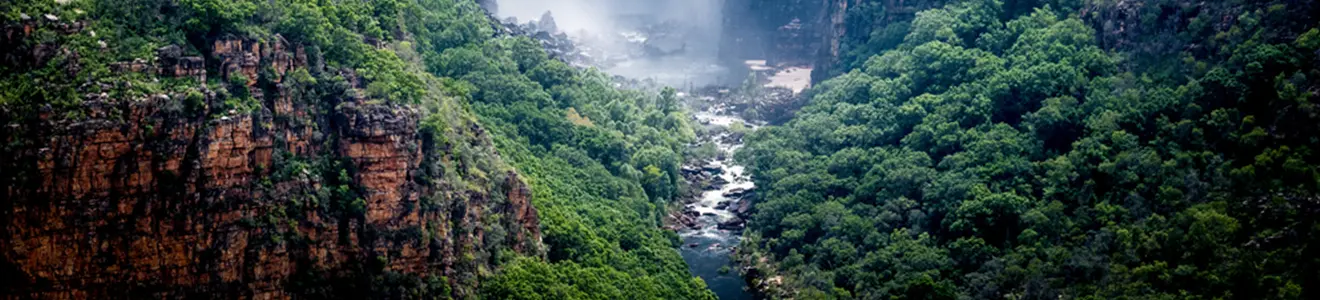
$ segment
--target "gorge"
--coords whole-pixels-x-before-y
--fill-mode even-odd
[[[1319,286],[1320,142],[1320,5],[1310,0],[1191,1],[1187,0],[457,0],[16,0],[0,2],[0,253],[0,299],[163,298],[388,299],[1313,299]]]

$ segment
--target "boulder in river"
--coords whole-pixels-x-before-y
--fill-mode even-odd
[[[676,230],[680,228],[699,228],[700,226],[697,221],[698,213],[689,209],[679,213],[670,214],[670,218],[675,224],[667,227],[667,228],[672,227],[671,230]]]
[[[720,174],[723,172],[723,168],[720,166],[712,164],[708,164],[710,165],[703,166],[702,169],[703,171],[708,172],[712,174]]]
[[[724,193],[723,194],[724,197],[731,198],[738,198],[743,196],[747,194],[752,189],[736,188],[731,190]]]
[[[742,200],[739,204],[736,210],[734,210],[735,214],[739,216],[744,218],[749,215],[749,209],[751,205],[750,200]]]
[[[734,218],[728,221],[717,224],[717,228],[724,230],[741,230],[745,228],[745,222],[740,218]]]
[[[732,132],[722,136],[721,139],[724,143],[731,144],[741,143],[742,139],[746,133],[743,132]]]

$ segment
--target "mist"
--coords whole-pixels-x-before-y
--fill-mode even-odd
[[[724,0],[497,0],[498,8],[497,15],[502,18],[514,17],[520,22],[539,20],[545,12],[550,12],[560,32],[569,35],[581,46],[619,53],[627,52],[619,42],[631,39],[643,41],[654,53],[632,55],[600,68],[609,73],[637,79],[653,79],[661,83],[677,87],[734,82],[718,59],[723,20]]]

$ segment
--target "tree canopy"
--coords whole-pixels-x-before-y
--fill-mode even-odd
[[[918,10],[905,18],[882,0],[851,7],[841,64],[852,68],[806,92],[811,102],[789,122],[753,132],[736,158],[748,164],[760,191],[742,253],[772,262],[761,266],[786,277],[778,295],[798,298],[981,299],[1161,299],[1244,298],[1299,299],[1315,297],[1318,231],[1314,218],[1320,175],[1314,98],[1317,85],[1316,4],[1291,1],[1242,1],[1204,6],[1187,1],[1148,1],[1132,11],[1140,15],[1139,34],[1117,33],[1110,11],[1128,9],[1113,1],[975,1],[910,2]],[[1204,20],[1228,20],[1209,29]]]
[[[412,107],[422,111],[421,134],[440,145],[427,154],[426,170],[415,180],[436,180],[456,174],[489,182],[506,171],[496,152],[529,182],[544,234],[545,257],[533,251],[524,256],[496,247],[475,257],[446,258],[464,262],[487,260],[501,267],[464,269],[456,278],[410,278],[383,275],[334,290],[351,297],[376,298],[399,297],[396,288],[416,297],[480,297],[494,299],[713,299],[702,280],[691,275],[677,250],[678,235],[660,228],[665,207],[678,194],[680,155],[695,136],[672,91],[619,91],[610,77],[596,70],[580,70],[548,57],[538,41],[497,33],[497,23],[473,0],[384,0],[362,1],[297,0],[115,0],[21,1],[0,2],[0,13],[6,26],[40,13],[86,22],[86,34],[61,34],[45,26],[20,44],[0,46],[38,50],[47,45],[67,46],[70,51],[54,53],[50,59],[34,60],[7,52],[0,70],[0,105],[17,112],[49,109],[77,120],[79,104],[90,82],[128,82],[104,91],[116,99],[131,99],[169,92],[187,93],[190,107],[204,107],[202,89],[216,90],[224,105],[210,107],[210,117],[261,111],[266,104],[253,99],[264,89],[248,89],[251,79],[239,74],[199,82],[191,78],[159,80],[109,70],[111,62],[153,60],[158,48],[177,44],[187,56],[202,54],[213,72],[218,62],[210,55],[214,41],[227,38],[255,41],[283,40],[306,49],[308,68],[292,71],[293,93],[312,104],[312,110],[333,112],[339,104],[359,96],[370,102]],[[326,208],[344,216],[361,215],[367,205],[354,189],[349,171],[338,161],[291,158],[272,167],[314,169],[325,186],[320,195],[336,200]],[[292,284],[298,295],[330,297],[334,294],[306,284]],[[445,279],[467,286],[481,286],[479,291],[450,291]],[[485,134],[492,138],[497,151],[480,147]],[[467,188],[460,179],[448,182],[458,193]],[[502,233],[487,232],[488,244],[503,238]],[[304,274],[308,280],[323,283],[323,276]],[[263,75],[261,88],[276,85]],[[68,69],[70,60],[82,68]],[[426,201],[429,210],[440,204]]]

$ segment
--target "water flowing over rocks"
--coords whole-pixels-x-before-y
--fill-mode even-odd
[[[638,20],[609,32],[564,32],[549,11],[538,19],[524,22],[514,18],[503,18],[501,25],[505,34],[527,36],[539,42],[555,58],[579,68],[597,68],[613,75],[617,88],[656,89],[667,84],[685,91],[678,94],[695,113],[692,125],[705,127],[697,143],[712,143],[719,150],[713,156],[687,162],[679,169],[689,189],[680,208],[668,213],[665,227],[678,233],[684,239],[679,249],[693,274],[701,277],[721,299],[752,299],[744,279],[736,272],[727,272],[733,265],[731,256],[737,247],[751,210],[755,187],[743,167],[734,162],[732,153],[741,147],[746,133],[765,120],[786,120],[800,104],[800,94],[810,86],[810,68],[795,64],[777,63],[769,66],[765,60],[741,62],[730,67],[718,66],[711,68],[691,64],[691,60],[672,61],[684,57],[696,47],[685,41],[683,24],[667,21]],[[710,78],[726,76],[732,68],[750,70],[752,76],[741,86]],[[788,24],[784,32],[789,35],[798,34],[801,24]],[[691,86],[694,81],[703,82],[701,87]]]
[[[701,276],[722,299],[751,299],[751,295],[747,293],[744,282],[736,272],[720,272],[724,268],[731,265],[731,254],[736,250],[751,202],[749,196],[756,190],[750,178],[744,174],[744,167],[734,162],[731,153],[742,146],[742,132],[728,131],[730,127],[742,122],[738,117],[720,114],[712,109],[695,114],[695,120],[707,127],[710,133],[700,137],[700,143],[713,143],[720,153],[708,159],[691,161],[682,167],[684,178],[688,185],[699,188],[692,197],[686,198],[681,212],[671,213],[670,228],[679,232],[686,246],[681,250],[694,274]]]

